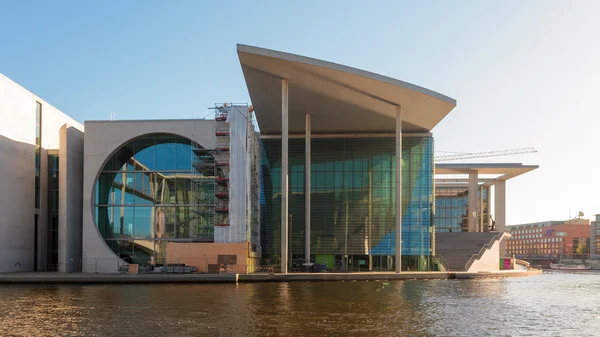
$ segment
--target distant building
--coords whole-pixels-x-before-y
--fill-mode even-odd
[[[595,221],[591,221],[590,236],[590,257],[594,259],[600,259],[600,214],[595,214]]]
[[[435,209],[434,224],[436,232],[484,232],[500,230],[504,228],[506,213],[506,181],[538,168],[538,165],[525,165],[518,163],[442,163],[435,165]],[[493,203],[494,211],[492,216],[491,207]]]
[[[519,258],[551,258],[581,256],[577,249],[581,244],[583,247],[583,255],[589,255],[590,239],[590,220],[586,219],[573,219],[565,221],[549,221],[509,226],[511,237],[507,242],[507,254],[515,256]]]

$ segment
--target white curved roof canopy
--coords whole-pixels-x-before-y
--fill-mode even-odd
[[[282,52],[238,44],[237,51],[248,88],[262,134],[281,134],[281,79],[286,78],[289,82],[289,133],[304,133],[304,113],[312,113],[312,133],[352,133],[395,132],[395,106],[401,105],[403,109],[403,132],[429,132],[457,105],[454,99],[412,84],[369,72],[333,63]]]
[[[461,175],[468,174],[472,172],[476,172],[480,175],[494,175],[498,176],[493,180],[508,180],[510,179],[539,168],[539,165],[524,165],[520,163],[448,163],[444,164],[435,164],[435,171],[436,175]]]

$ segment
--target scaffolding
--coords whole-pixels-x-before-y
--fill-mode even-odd
[[[210,220],[211,226],[222,227],[227,227],[230,225],[229,220],[229,162],[230,140],[230,130],[228,122],[228,113],[227,104],[215,106],[214,110],[215,130],[215,143],[213,148],[197,148],[193,151],[196,155],[194,166],[199,177],[193,180],[199,190],[197,195],[202,196],[204,200],[198,202],[199,207],[197,209],[199,214]]]
[[[215,226],[222,227],[227,227],[230,225],[229,216],[229,198],[230,146],[230,126],[228,122],[229,112],[227,104],[215,105],[215,147],[212,154],[215,159],[215,192],[214,196],[215,202]]]
[[[193,180],[197,197],[195,210],[202,219],[202,223],[211,227],[213,242],[251,242],[251,252],[260,254],[260,161],[261,157],[260,138],[258,127],[253,115],[253,108],[245,104],[217,104],[213,107],[215,144],[210,148],[203,148],[197,145],[194,151],[195,176]],[[235,177],[230,177],[232,157],[235,161]],[[230,183],[230,178],[236,184],[232,190]],[[223,227],[230,229],[229,231],[215,230]],[[233,154],[231,146],[235,147]]]

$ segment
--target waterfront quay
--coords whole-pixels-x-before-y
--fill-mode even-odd
[[[128,284],[151,283],[233,283],[272,282],[307,282],[330,281],[366,281],[389,280],[423,280],[446,279],[470,279],[516,277],[532,276],[542,274],[541,270],[531,269],[533,270],[512,270],[488,272],[414,272],[392,273],[381,272],[365,273],[299,273],[277,274],[260,273],[248,274],[180,274],[160,273],[138,274],[104,274],[82,273],[36,272],[22,273],[8,273],[0,274],[0,284]]]

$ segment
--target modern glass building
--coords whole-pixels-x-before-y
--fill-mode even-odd
[[[395,178],[396,164],[394,138],[353,138],[349,139],[317,139],[312,141],[311,184],[311,223],[310,234],[305,231],[305,162],[304,155],[305,143],[303,139],[294,139],[289,141],[289,251],[292,270],[304,270],[306,235],[310,235],[310,261],[337,271],[393,270],[396,244]],[[404,243],[402,247],[402,265],[404,270],[430,270],[432,230],[431,221],[433,214],[433,137],[410,137],[403,140],[403,162],[402,235]],[[266,139],[262,141],[264,152],[261,169],[264,194],[262,202],[261,240],[263,260],[278,259],[281,245],[281,139]]]
[[[238,53],[260,130],[263,152],[261,166],[263,193],[261,209],[261,249],[263,262],[279,264],[282,272],[302,270],[312,266],[317,271],[432,270],[431,258],[435,253],[433,218],[434,198],[433,127],[456,106],[455,100],[427,89],[380,75],[311,58],[248,46],[238,45]]]
[[[436,185],[435,192],[435,211],[434,224],[436,232],[468,232],[468,218],[469,190],[468,186],[452,185],[448,186],[440,185]],[[489,231],[491,223],[489,207],[490,205],[490,186],[486,187],[479,187],[477,190],[477,204],[478,214],[477,223],[481,231]]]
[[[225,104],[216,106],[214,119],[109,121],[86,121],[84,127],[0,75],[0,106],[13,109],[0,127],[0,140],[9,153],[19,154],[7,161],[6,174],[0,177],[3,188],[0,229],[14,234],[15,242],[0,242],[0,271],[49,270],[102,273],[124,272],[133,265],[146,272],[177,270],[202,273],[273,271],[357,272],[366,271],[429,271],[440,265],[437,253],[453,245],[447,243],[436,251],[436,231],[476,232],[505,227],[505,180],[536,168],[532,166],[480,164],[434,165],[433,129],[456,105],[454,98],[392,78],[333,63],[267,49],[238,45],[237,53],[252,104]],[[434,178],[439,173],[469,175],[451,186]],[[500,174],[491,181],[482,176],[491,173]],[[492,194],[495,218],[489,217]],[[16,177],[28,177],[21,183]]]

